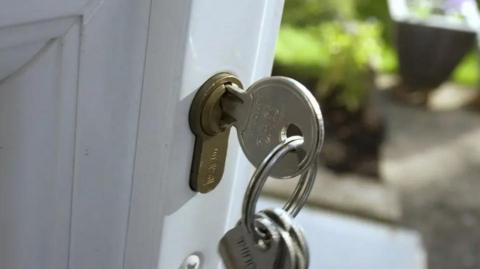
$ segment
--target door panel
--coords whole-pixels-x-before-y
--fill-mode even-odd
[[[35,22],[35,24],[46,20],[50,20],[53,18],[61,18],[82,15],[87,15],[93,12],[98,5],[104,1],[98,0],[44,0],[40,1],[36,0],[24,0],[20,1],[10,0],[0,0],[0,27],[15,26],[27,23]]]
[[[95,12],[84,16],[82,28],[79,71],[75,164],[75,176],[73,194],[70,259],[70,269],[84,269],[88,268],[113,269],[122,268],[129,210],[135,148],[146,46],[150,1],[140,0],[104,0],[96,7]]]
[[[4,41],[9,40],[20,45],[0,48],[0,56],[10,56],[1,58],[0,62],[3,78],[0,82],[0,253],[1,267],[6,269],[27,268],[66,268],[68,261],[71,199],[73,175],[74,143],[77,82],[79,27],[78,20],[69,19],[55,22],[64,32],[57,32],[58,36],[52,38],[53,31],[44,25],[30,25],[11,30],[14,34],[4,29],[0,30],[0,38]],[[31,38],[35,29],[37,40]]]
[[[3,79],[0,83],[0,144],[6,150],[0,149],[0,202],[0,257],[2,269],[113,268],[122,268],[129,207],[140,95],[142,84],[149,14],[150,1],[113,0],[109,1],[48,1],[2,1],[0,11],[0,57],[0,63]]]
[[[138,0],[76,0],[12,1],[2,0],[0,4],[0,261],[2,269],[60,269],[177,268],[188,254],[195,252],[203,256],[203,268],[216,268],[220,266],[216,243],[225,229],[238,219],[239,206],[251,168],[240,151],[235,133],[231,137],[224,180],[214,192],[204,195],[193,193],[188,186],[194,139],[188,125],[188,110],[195,91],[208,77],[219,71],[230,71],[238,75],[247,86],[257,79],[269,75],[273,58],[273,50],[281,15],[282,1],[266,0],[227,1],[223,0],[194,1]]]

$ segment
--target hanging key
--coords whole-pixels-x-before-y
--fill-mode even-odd
[[[294,152],[289,153],[271,173],[274,178],[290,178],[301,174],[317,156],[323,142],[323,122],[319,105],[311,93],[300,83],[292,79],[284,77],[272,77],[259,80],[245,90],[237,77],[228,73],[219,73],[205,82],[198,91],[192,103],[190,114],[190,126],[196,137],[191,173],[190,184],[193,190],[204,193],[212,191],[222,178],[227,150],[229,132],[231,125],[236,128],[241,147],[247,158],[257,168],[265,156],[276,146],[287,138],[298,135],[304,137],[304,143],[301,148]]]
[[[268,219],[273,223],[278,226],[288,234],[291,238],[293,242],[296,255],[296,260],[295,269],[307,269],[309,265],[309,251],[307,242],[305,238],[304,233],[302,228],[296,224],[293,218],[289,213],[279,207],[274,209],[267,209],[260,211],[257,215]]]
[[[228,269],[293,269],[296,263],[297,256],[295,251],[295,244],[289,234],[274,223],[269,218],[263,217],[258,217],[255,222],[257,229],[250,233],[243,222],[240,222],[223,236],[219,244],[219,251],[225,264]]]
[[[219,243],[219,251],[225,264],[228,269],[260,268],[265,269],[306,269],[308,265],[308,248],[301,229],[294,224],[290,216],[296,215],[302,208],[311,189],[312,184],[315,179],[316,167],[314,163],[310,165],[308,171],[303,174],[289,200],[285,206],[286,210],[267,210],[256,213],[256,204],[266,180],[273,170],[290,152],[294,152],[303,145],[303,138],[299,136],[294,136],[286,139],[269,152],[254,173],[245,192],[242,208],[241,218],[237,225],[223,236]]]

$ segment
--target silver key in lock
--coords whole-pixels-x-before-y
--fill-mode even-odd
[[[240,143],[245,154],[249,160],[254,166],[258,167],[268,153],[288,137],[295,136],[302,136],[304,140],[303,145],[295,151],[288,153],[272,171],[272,176],[278,178],[290,178],[298,175],[305,170],[316,156],[323,140],[323,126],[322,117],[318,103],[311,93],[300,83],[290,78],[282,77],[270,77],[258,81],[244,91],[234,84],[225,86],[227,91],[221,103],[224,112],[236,128],[239,136]]]
[[[303,172],[317,156],[323,142],[324,133],[322,116],[319,105],[311,93],[301,84],[293,79],[282,77],[271,77],[260,80],[244,90],[238,78],[228,73],[219,73],[205,82],[198,91],[192,103],[190,114],[190,126],[196,137],[190,184],[193,190],[204,193],[212,191],[222,178],[228,142],[229,130],[232,125],[236,127],[240,143],[245,154],[249,160],[254,166],[258,167],[265,156],[276,146],[288,137],[300,135],[304,138],[304,144],[297,150],[288,154],[273,170],[271,176],[278,178],[291,178]]]

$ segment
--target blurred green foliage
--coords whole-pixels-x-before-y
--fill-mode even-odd
[[[366,96],[369,87],[368,78],[371,64],[380,63],[382,56],[378,53],[383,51],[383,45],[381,41],[381,29],[379,24],[367,22],[343,23],[336,21],[330,21],[313,26],[307,26],[301,27],[289,25],[285,25],[280,32],[277,48],[277,63],[284,66],[293,66],[302,65],[314,75],[318,77],[320,82],[317,86],[317,96],[326,97],[333,94],[332,90],[337,90],[336,97],[338,102],[349,110],[353,111],[359,109]]]
[[[351,0],[286,0],[285,5],[282,24],[285,24],[299,26],[306,26],[317,25],[323,22],[341,19],[350,19],[354,17],[356,12],[355,5],[355,1]]]
[[[479,71],[480,73],[478,53],[473,51],[466,56],[455,70],[452,76],[453,81],[462,85],[473,87],[477,88],[479,83]]]
[[[373,5],[374,0],[341,0],[287,0],[276,52],[276,63],[281,66],[304,70],[311,76],[318,78],[319,83],[316,88],[316,94],[320,97],[334,96],[335,101],[340,105],[351,111],[355,111],[361,107],[370,90],[370,72],[372,67],[390,71],[396,69],[396,62],[394,52],[384,41],[388,37],[380,20],[358,15],[359,11],[383,15],[387,6]]]
[[[392,43],[393,39],[391,23],[388,10],[387,0],[286,0],[282,24],[276,52],[276,60],[277,64],[306,72],[310,76],[317,76],[323,82],[317,89],[321,95],[333,89],[339,90],[338,101],[349,109],[354,110],[358,108],[368,90],[354,85],[366,85],[362,81],[367,79],[367,71],[371,66],[378,71],[391,73],[397,70],[397,56]],[[459,66],[455,71],[452,78],[459,83],[472,86],[477,84],[479,71],[476,57],[472,52]]]

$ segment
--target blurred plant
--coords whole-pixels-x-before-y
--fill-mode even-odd
[[[380,36],[381,31],[379,25],[375,23],[350,23],[328,22],[315,27],[309,27],[301,30],[291,27],[285,27],[280,36],[277,54],[277,59],[280,64],[288,64],[307,65],[318,71],[319,81],[316,94],[321,98],[334,97],[335,102],[350,111],[355,111],[359,109],[368,95],[371,86],[369,82],[370,67],[380,62],[380,54],[382,47]],[[303,48],[301,53],[291,53],[295,50]],[[302,43],[308,43],[308,46],[302,46]],[[301,39],[301,44],[296,42]]]
[[[460,84],[474,88],[478,86],[479,80],[479,72],[480,74],[478,52],[473,51],[466,56],[455,70],[452,76],[454,81]]]
[[[361,108],[372,86],[370,74],[372,68],[388,69],[395,65],[394,53],[385,46],[382,37],[383,26],[376,20],[354,21],[355,8],[354,1],[331,1],[295,0],[286,2],[287,5],[283,25],[280,32],[276,53],[277,64],[283,66],[289,66],[293,69],[300,69],[312,76],[317,77],[319,82],[316,88],[316,95],[320,98],[333,98],[334,102],[352,112]],[[296,4],[295,8],[288,6]]]
[[[284,24],[299,26],[306,26],[317,25],[322,22],[340,19],[352,19],[355,15],[355,1],[351,0],[344,0],[340,1],[336,0],[286,0],[285,5],[283,19]]]
[[[393,43],[392,30],[388,8],[387,0],[286,0],[276,59],[284,64],[289,64],[291,69],[296,69],[304,75],[313,76],[320,76],[325,64],[332,55],[324,55],[326,50],[322,48],[320,43],[328,43],[329,39],[322,39],[312,33],[308,28],[320,27],[325,23],[334,21],[340,25],[343,22],[368,21],[368,24],[377,24],[381,37],[378,41],[381,47],[375,64],[378,71],[384,73],[393,73],[397,71],[398,64],[397,57]],[[452,78],[455,82],[469,86],[474,86],[478,84],[480,71],[478,67],[476,56],[472,53],[458,66]],[[448,0],[448,5],[451,6],[462,0]]]
[[[473,0],[407,0],[411,15],[420,19],[427,19],[432,16],[438,15],[443,17],[446,19],[464,20],[465,18],[462,12],[462,6],[468,2],[476,2]]]
[[[334,90],[340,91],[335,95],[335,100],[339,105],[343,105],[347,110],[352,111],[359,110],[365,101],[372,86],[370,82],[370,67],[379,63],[380,59],[378,56],[382,49],[378,24],[374,24],[356,23],[348,25],[339,25],[337,22],[330,25],[325,25],[320,32],[324,32],[324,36],[333,36],[333,41],[328,48],[331,56],[331,62],[325,70],[323,77],[319,84],[318,90],[321,97],[325,97],[332,96]]]
[[[435,5],[434,1],[430,0],[407,0],[408,7],[412,15],[418,18],[424,19],[430,17],[434,12],[435,8],[434,3]]]

